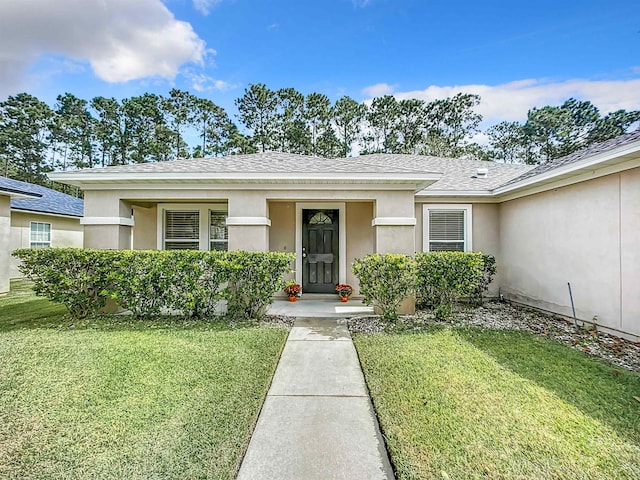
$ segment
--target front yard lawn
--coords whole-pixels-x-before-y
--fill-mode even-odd
[[[480,478],[503,479],[640,479],[640,402],[633,397],[640,397],[640,375],[589,356],[563,345],[525,332],[492,330],[470,327],[433,327],[424,332],[399,334],[355,334],[354,340],[384,435],[399,479],[463,479]]]
[[[267,390],[287,334],[284,329],[255,326],[232,328],[217,323],[169,321],[144,323],[125,318],[99,319],[75,324],[64,318],[64,309],[30,294],[27,288],[18,284],[20,292],[0,300],[0,478],[106,478],[148,479],[157,478],[233,478]]]

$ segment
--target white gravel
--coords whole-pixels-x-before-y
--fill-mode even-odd
[[[489,302],[479,308],[461,305],[454,307],[454,314],[446,321],[438,321],[431,311],[418,311],[415,315],[402,317],[399,325],[391,327],[399,330],[410,331],[421,330],[433,325],[476,326],[490,329],[527,331],[543,337],[550,338],[584,352],[607,360],[616,365],[635,371],[640,372],[640,344],[629,341],[597,330],[589,325],[576,329],[573,323],[560,316],[544,313],[533,309],[497,302]],[[348,326],[352,332],[369,333],[377,333],[385,330],[385,324],[376,317],[359,317],[348,320]]]

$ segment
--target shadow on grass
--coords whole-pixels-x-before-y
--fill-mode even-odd
[[[112,330],[184,329],[231,330],[256,326],[258,322],[232,322],[224,317],[216,317],[199,319],[177,316],[164,316],[148,318],[137,318],[130,315],[99,315],[82,319],[74,319],[69,316],[65,307],[43,298],[37,297],[27,289],[15,293],[12,287],[11,295],[0,298],[0,333],[24,329],[41,329],[74,330],[89,329]]]
[[[541,338],[527,332],[487,330],[469,327],[455,330],[460,337],[488,355],[508,370],[552,392],[564,401],[574,406],[586,415],[612,428],[619,436],[640,445],[640,404],[633,396],[640,396],[640,375],[629,371],[556,342]]]

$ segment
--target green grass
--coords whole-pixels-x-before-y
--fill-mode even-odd
[[[249,438],[286,337],[286,330],[272,328],[248,327],[230,328],[218,323],[168,321],[162,322],[137,322],[131,319],[100,319],[74,323],[64,317],[65,309],[34,297],[25,284],[17,284],[13,294],[0,299],[0,478],[48,479],[99,478],[151,479],[156,478],[233,478]]]
[[[470,328],[435,328],[429,331],[412,334],[355,335],[354,339],[384,435],[399,479],[445,478],[456,479],[490,478],[495,479],[640,479],[640,403],[632,397],[640,395],[640,376],[551,341],[525,333],[512,331],[494,331]]]

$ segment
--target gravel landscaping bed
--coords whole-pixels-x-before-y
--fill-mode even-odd
[[[392,327],[398,330],[409,331],[417,331],[434,325],[477,326],[492,329],[523,330],[560,342],[589,354],[603,358],[618,366],[640,372],[640,344],[629,341],[600,331],[589,325],[576,329],[573,323],[560,316],[545,313],[532,309],[499,302],[488,302],[479,308],[461,305],[454,307],[454,314],[446,321],[438,321],[430,311],[422,310],[411,316],[402,317],[399,325]],[[376,317],[357,317],[349,320],[348,325],[351,332],[368,333],[377,333],[385,330],[385,325]]]

